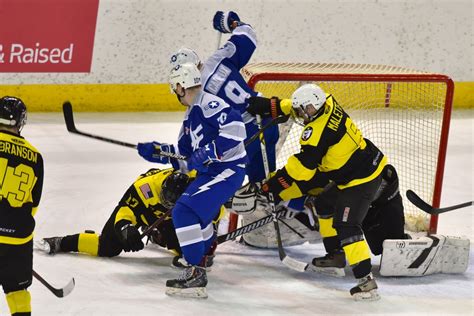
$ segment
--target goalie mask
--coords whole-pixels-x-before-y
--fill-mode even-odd
[[[180,48],[179,50],[170,57],[170,62],[171,68],[175,68],[176,66],[181,65],[187,63],[191,63],[195,64],[198,68],[199,69],[201,65],[201,62],[197,54],[192,50],[188,48]]]
[[[177,93],[178,83],[182,88],[186,89],[197,86],[201,85],[201,74],[196,65],[192,63],[187,63],[175,66],[171,71],[169,79],[170,87],[172,92],[176,94],[180,97],[184,97],[184,92],[181,96]]]
[[[9,127],[15,127],[18,129],[18,133],[20,133],[22,129],[26,122],[27,112],[26,106],[21,99],[14,97],[5,96],[0,99],[0,124]]]
[[[307,124],[315,119],[319,113],[326,101],[326,95],[324,91],[318,86],[314,84],[305,84],[297,89],[292,95],[292,107],[293,115],[298,122],[299,123]]]
[[[162,204],[165,208],[169,209],[173,208],[177,200],[182,194],[185,191],[191,180],[187,175],[180,172],[174,172],[165,179],[162,185],[161,190],[159,196],[160,200],[160,204]]]

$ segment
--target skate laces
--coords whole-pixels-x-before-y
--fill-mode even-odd
[[[189,266],[184,269],[177,278],[177,279],[181,281],[185,281],[189,279],[193,276],[195,268],[194,266]]]

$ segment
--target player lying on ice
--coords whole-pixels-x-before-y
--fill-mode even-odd
[[[381,243],[387,238],[403,238],[403,208],[398,192],[398,183],[395,193],[397,199],[384,201],[388,207],[381,210],[392,212],[379,217],[381,211],[370,213],[370,209],[378,209],[377,198],[390,191],[384,191],[382,187],[394,179],[394,168],[386,165],[386,159],[382,152],[367,139],[363,138],[361,132],[331,94],[326,94],[318,85],[308,84],[300,87],[293,94],[291,99],[266,98],[256,97],[251,99],[248,111],[254,114],[275,115],[287,115],[291,112],[294,118],[299,119],[305,126],[300,139],[301,148],[300,152],[290,157],[285,167],[277,171],[261,188],[261,194],[273,193],[277,201],[294,199],[309,193],[313,189],[321,187],[321,183],[328,180],[335,183],[334,187],[326,196],[330,203],[321,198],[318,214],[321,232],[328,255],[313,260],[313,264],[320,269],[327,265],[342,268],[347,260],[358,283],[349,293],[357,300],[379,300],[376,283],[371,272],[371,255],[364,234],[370,237],[373,254],[378,254],[382,251]],[[446,249],[450,253],[458,252],[457,257],[465,257],[465,240],[451,238],[453,246],[449,245]],[[389,252],[385,249],[382,261],[382,273],[385,262],[394,260],[392,245],[386,241],[383,248],[391,248]],[[422,247],[432,251],[430,258],[434,258],[439,239],[433,236],[430,242],[423,243]],[[381,219],[395,218],[391,232],[384,229],[378,230],[376,226],[384,223]],[[410,245],[410,241],[397,240],[409,249],[404,254],[409,257],[416,253]],[[416,262],[416,268],[425,265],[426,254]],[[388,265],[387,276],[397,267]],[[461,264],[453,270],[461,269],[466,265]],[[406,258],[398,255],[398,263]],[[427,260],[427,266],[431,264],[433,260]],[[371,221],[375,221],[376,225],[370,225]],[[421,243],[415,241],[413,245]]]
[[[187,175],[171,168],[162,169],[151,169],[139,176],[137,180],[128,188],[104,226],[100,235],[92,231],[61,237],[51,237],[40,240],[37,245],[41,249],[50,254],[54,254],[62,252],[79,252],[101,257],[116,257],[123,251],[128,252],[137,252],[145,247],[139,230],[144,230],[167,212],[174,207],[176,201],[188,186],[192,179]],[[168,249],[174,254],[173,266],[182,267],[181,251],[171,217],[167,217],[157,228],[151,231],[149,237],[152,242]],[[207,261],[208,266],[212,265],[215,248],[213,246],[207,254],[211,260]]]

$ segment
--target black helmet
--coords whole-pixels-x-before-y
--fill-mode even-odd
[[[22,100],[15,97],[5,96],[0,99],[0,124],[10,127],[17,127],[19,132],[20,132],[22,128],[26,122],[26,107]]]
[[[177,200],[182,194],[186,189],[189,183],[190,183],[190,179],[187,175],[180,172],[174,172],[168,176],[164,181],[161,188],[160,197],[161,204],[166,208],[169,209],[173,208]]]

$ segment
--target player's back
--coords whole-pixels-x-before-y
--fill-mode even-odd
[[[41,155],[37,149],[24,138],[13,133],[4,131],[0,131],[0,243],[15,244],[21,244],[28,241],[32,238],[32,234],[35,224],[33,217],[40,200],[43,180],[43,160]]]
[[[244,120],[245,124],[254,118],[247,113],[246,114],[247,100],[250,96],[257,96],[256,92],[249,88],[246,82],[240,73],[240,69],[246,65],[256,48],[256,35],[252,28],[248,25],[242,25],[235,29],[232,36],[223,47],[219,49],[210,57],[204,62],[202,72],[202,82],[205,91],[218,96],[224,100],[231,106],[245,116]]]

